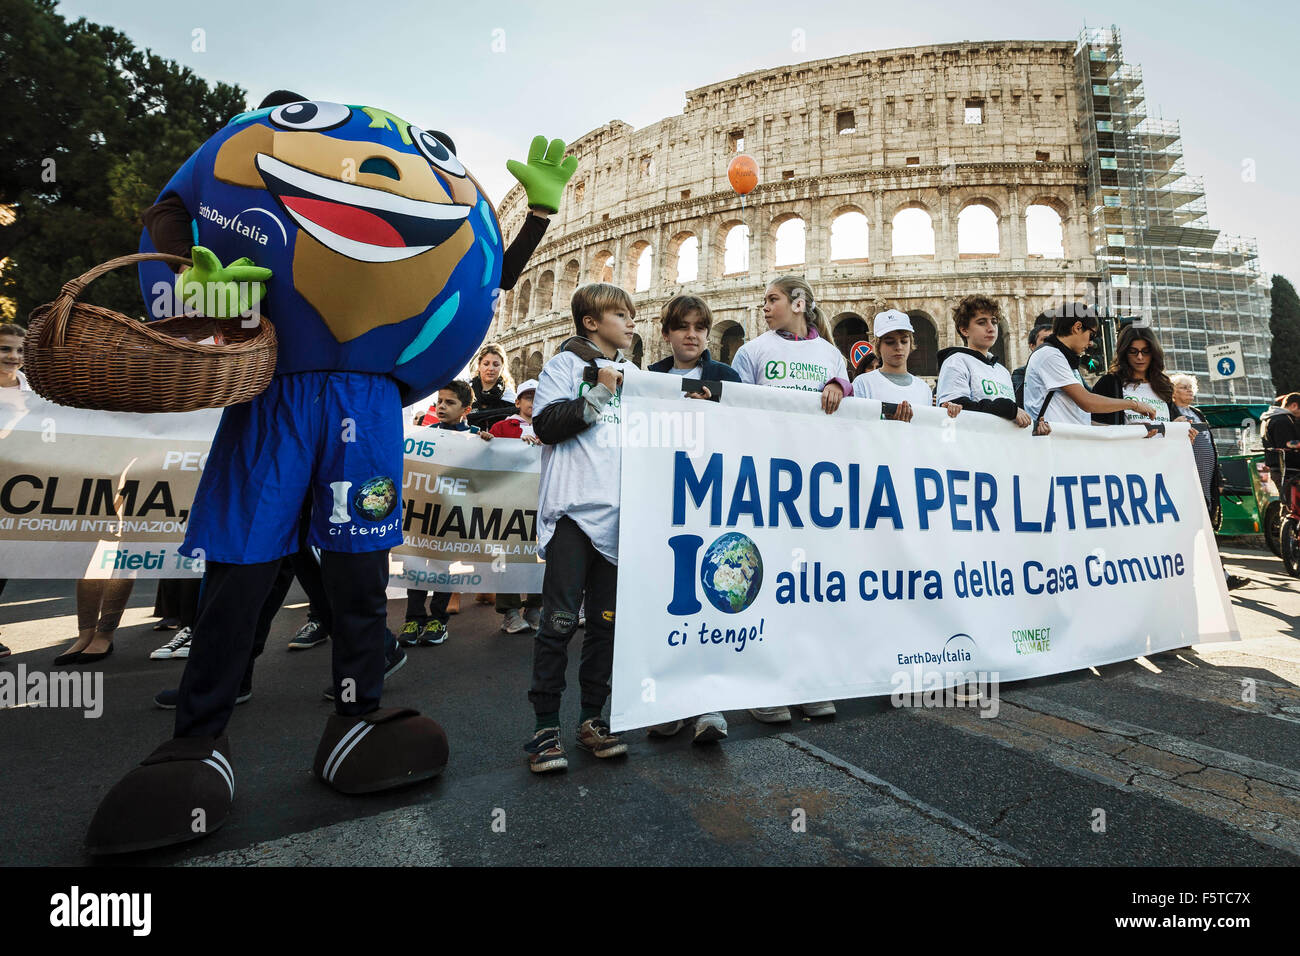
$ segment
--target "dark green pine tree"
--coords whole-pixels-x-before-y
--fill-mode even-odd
[[[130,39],[114,29],[80,19],[71,23],[55,12],[56,0],[0,0],[0,161],[0,262],[0,295],[14,301],[17,322],[25,325],[31,309],[54,298],[63,283],[105,260],[137,251],[142,224],[139,216],[188,156],[246,104],[244,90],[227,84],[210,85],[187,68],[135,47]],[[144,313],[135,272],[127,268],[101,278],[85,293],[88,301],[134,316]]]
[[[1272,280],[1270,329],[1272,336],[1270,366],[1275,394],[1283,394],[1300,390],[1300,297],[1290,282],[1280,275],[1274,275]]]

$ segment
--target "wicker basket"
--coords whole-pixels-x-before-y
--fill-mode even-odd
[[[267,387],[275,370],[277,342],[273,326],[263,315],[255,328],[244,328],[240,320],[219,320],[198,316],[182,316],[146,323],[104,308],[76,301],[88,283],[114,269],[151,260],[190,266],[189,259],[160,253],[142,253],[115,258],[66,283],[57,299],[32,311],[25,342],[24,371],[33,390],[51,402],[80,408],[135,412],[183,412],[231,405],[251,400]],[[226,344],[200,344],[192,340],[221,332]]]

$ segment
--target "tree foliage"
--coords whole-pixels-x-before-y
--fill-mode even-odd
[[[0,227],[1,293],[15,302],[18,322],[24,322],[31,309],[52,299],[65,281],[108,259],[136,251],[141,228],[140,215],[187,157],[245,105],[244,90],[227,84],[210,85],[187,68],[138,48],[120,31],[80,19],[72,23],[57,14],[55,0],[0,0],[0,145],[0,205],[12,213]],[[95,303],[135,316],[143,312],[134,271],[128,268],[99,279],[86,295]]]
[[[1300,391],[1300,299],[1291,283],[1280,275],[1275,275],[1272,280],[1270,330],[1272,334],[1272,343],[1270,365],[1275,394],[1281,394]]]

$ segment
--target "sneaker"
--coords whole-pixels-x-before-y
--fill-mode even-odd
[[[408,654],[395,645],[386,652],[384,677],[385,681],[403,667],[408,659]],[[322,698],[331,702],[335,700],[335,690],[332,684],[322,690]]]
[[[405,622],[399,633],[398,638],[399,643],[406,646],[416,646],[419,642],[419,637],[422,626],[420,622],[411,620]]]
[[[188,659],[192,634],[191,628],[180,628],[168,643],[150,653],[150,660]]]
[[[287,645],[289,650],[308,649],[323,643],[329,639],[329,633],[318,620],[309,618],[307,622],[302,626]]]
[[[719,712],[712,712],[696,717],[693,741],[696,744],[714,742],[727,738],[727,725],[724,717]]]
[[[836,712],[835,702],[829,701],[813,702],[801,704],[800,706],[805,716],[810,717],[824,717],[835,716]]]
[[[11,650],[6,646],[0,643],[0,659],[6,658],[11,655]]]
[[[559,728],[546,728],[536,732],[524,748],[529,755],[529,768],[531,772],[538,773],[567,769],[568,763],[559,738]]]
[[[778,723],[789,722],[791,718],[790,709],[785,706],[750,709],[749,713],[756,720],[763,723]]]
[[[1227,588],[1229,591],[1238,589],[1250,583],[1252,579],[1242,576],[1228,574],[1226,577]]]
[[[179,689],[171,689],[158,692],[153,699],[156,707],[169,710],[176,708],[179,696]],[[236,705],[247,702],[252,697],[252,688],[250,687],[241,688],[235,700]]]
[[[386,655],[384,677],[385,681],[404,666],[409,656],[398,645],[394,644],[391,648],[386,651]]]
[[[419,634],[418,643],[425,646],[439,645],[447,640],[449,633],[446,625],[436,620],[430,620],[424,625]]]
[[[534,630],[539,630],[542,618],[542,613],[540,608],[527,608],[523,610],[523,617],[528,626]]]
[[[504,620],[501,627],[501,631],[511,634],[517,634],[531,629],[521,613],[518,609],[511,609],[504,616]]]
[[[685,720],[677,720],[671,722],[655,725],[648,728],[648,735],[658,737],[671,737],[677,734],[685,725]]]
[[[579,746],[589,751],[598,758],[606,758],[624,755],[627,751],[627,747],[618,736],[610,732],[607,722],[601,718],[592,718],[582,723],[578,731],[577,740]]]
[[[177,630],[180,626],[180,622],[178,618],[172,617],[168,617],[160,620],[153,625],[152,630],[156,631]]]

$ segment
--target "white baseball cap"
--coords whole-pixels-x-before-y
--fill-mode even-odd
[[[897,309],[890,309],[877,314],[874,319],[873,332],[876,338],[881,338],[888,333],[900,330],[915,334],[914,329],[907,314]]]
[[[530,379],[517,386],[516,391],[516,397],[520,396],[527,392],[535,392],[538,387],[538,380],[534,379]]]

